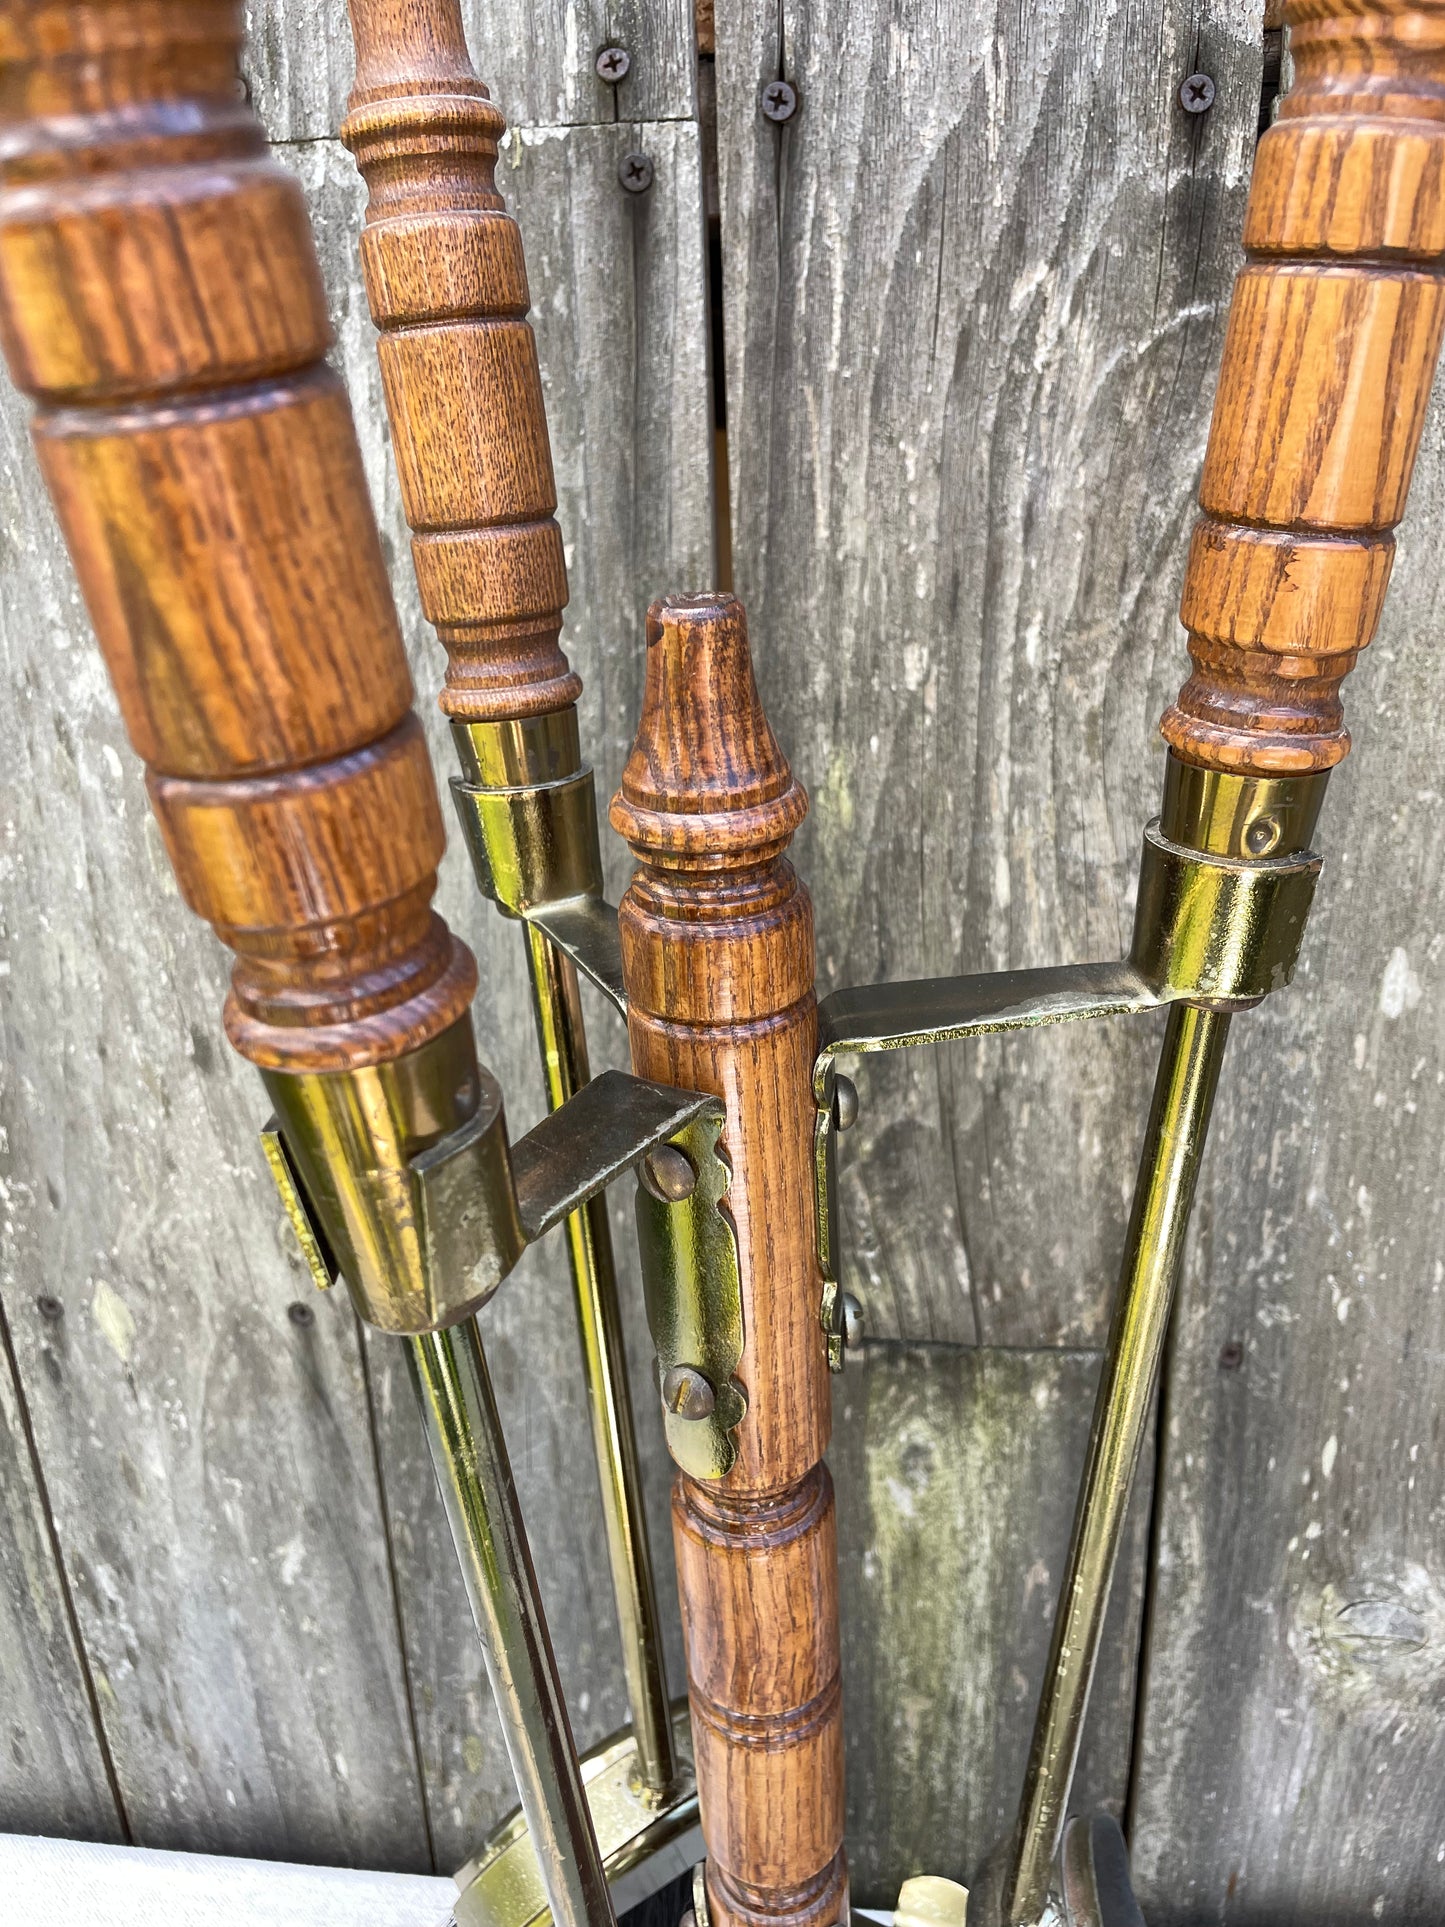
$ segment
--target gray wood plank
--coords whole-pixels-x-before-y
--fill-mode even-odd
[[[37,1477],[25,1413],[7,1345],[0,1349],[0,1679],[5,1683],[0,1712],[0,1832],[61,1834],[69,1838],[117,1842],[125,1840],[124,1823],[108,1779],[103,1742],[72,1621],[63,1572],[55,1553],[43,1490]]]
[[[547,0],[543,5],[519,5],[516,0],[463,0],[463,13],[477,70],[511,123],[533,125],[613,124],[689,118],[694,115],[695,65],[691,0]],[[242,63],[253,99],[273,140],[325,139],[339,128],[355,66],[344,0],[246,0],[247,49]],[[611,45],[626,46],[632,59],[627,78],[615,88],[599,79],[594,66],[598,52]]]
[[[713,573],[700,169],[696,126],[669,123],[513,133],[498,178],[523,228],[572,590],[564,641],[586,683],[581,724],[604,804],[617,784],[640,706],[644,612],[663,589],[706,587]],[[485,1315],[484,1327],[546,1606],[580,1744],[587,1745],[621,1726],[626,1714],[565,1252],[556,1238],[526,1260]],[[467,1607],[413,1407],[404,1358],[387,1340],[371,1339],[369,1356],[436,1864],[450,1872],[516,1800]],[[308,192],[339,340],[337,359],[349,385],[439,773],[453,768],[453,750],[432,698],[441,681],[442,651],[420,615],[386,431],[372,330],[355,255],[365,195],[349,155],[333,140],[282,149]],[[519,935],[478,898],[464,854],[453,837],[438,902],[480,957],[484,990],[476,1005],[480,1050],[503,1083],[514,1133],[537,1121],[543,1100]],[[669,1467],[647,1389],[653,1381],[626,1199],[617,1229],[653,1533],[665,1597],[671,1598]],[[627,1063],[625,1031],[600,1002],[589,1002],[594,1065]],[[618,161],[639,143],[655,158],[655,187],[641,198],[619,188]],[[619,894],[633,866],[621,841],[603,831],[610,889]],[[683,1690],[681,1650],[674,1644],[671,1678]]]
[[[8,386],[0,395],[0,820],[3,843],[0,1127],[7,1143],[4,1299],[18,1365],[122,1796],[138,1843],[419,1868],[429,1864],[356,1335],[348,1314],[293,1324],[287,1306],[311,1293],[285,1244],[254,1133],[266,1106],[252,1074],[222,1044],[219,1019],[227,972],[220,948],[179,902],[22,426],[23,408]],[[43,1292],[63,1308],[58,1322],[36,1311]],[[66,1721],[64,1672],[56,1679],[56,1722]]]
[[[1440,1384],[1445,1355],[1445,964],[1445,844],[1440,831],[1439,719],[1445,706],[1445,669],[1434,641],[1445,615],[1438,556],[1445,513],[1445,397],[1437,393],[1381,633],[1345,692],[1356,752],[1332,782],[1319,837],[1327,866],[1296,985],[1237,1026],[1220,1096],[1221,1134],[1209,1162],[1198,1238],[1174,1345],[1145,1708],[1137,1770],[1135,1860],[1148,1920],[1162,1927],[1226,1920],[1234,1927],[1306,1919],[1323,1927],[1437,1922],[1445,1913],[1445,1511]]]
[[[751,617],[765,700],[814,800],[796,855],[817,899],[825,984],[1115,956],[1128,939],[1140,830],[1156,806],[1162,764],[1153,725],[1182,673],[1175,610],[1257,110],[1260,58],[1256,0],[1071,0],[1057,7],[941,7],[901,0],[828,8],[803,0],[723,0],[716,17],[734,575]],[[1150,1019],[872,1061],[862,1075],[863,1121],[846,1150],[849,1276],[878,1335],[1018,1345],[1101,1343],[1157,1036]],[[780,132],[757,112],[757,79],[782,67],[801,90],[799,114]],[[1178,81],[1202,63],[1217,77],[1220,102],[1202,124],[1177,108]]]
[[[1068,1541],[1098,1364],[1098,1355],[1053,1350],[1028,1352],[885,1344],[867,1347],[842,1378],[830,1461],[838,1492],[849,1819],[848,1847],[855,1903],[892,1908],[903,1879],[923,1871],[966,1881],[1013,1823]],[[1147,1473],[1133,1507],[1090,1711],[1075,1804],[1120,1813],[1127,1784],[1149,1496]]]

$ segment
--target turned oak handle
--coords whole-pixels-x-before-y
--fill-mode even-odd
[[[834,1494],[825,1464],[830,1397],[812,1195],[815,944],[811,902],[784,855],[808,805],[765,714],[755,680],[743,607],[730,595],[662,598],[649,609],[643,714],[610,816],[640,862],[619,912],[633,1067],[640,1075],[718,1095],[728,1112],[721,1147],[731,1170],[726,1201],[738,1238],[745,1343],[737,1374],[749,1398],[733,1470],[714,1484],[677,1476],[673,1520],[712,1927],[830,1927],[847,1918],[842,1714]]]
[[[225,1022],[234,1045],[264,1069],[327,1070],[385,1061],[443,1031],[469,1008],[476,966],[430,908],[444,833],[346,395],[323,359],[332,338],[306,208],[295,179],[270,161],[260,123],[236,95],[241,10],[229,0],[109,0],[106,5],[0,0],[0,337],[14,382],[38,403],[32,435],[182,891],[238,955]]]
[[[1244,237],[1247,260],[1235,287],[1181,609],[1194,670],[1162,722],[1163,735],[1180,758],[1212,769],[1284,773],[1327,769],[1349,753],[1339,687],[1376,628],[1393,558],[1393,529],[1403,514],[1445,322],[1445,0],[1287,0],[1295,81],[1257,151]]]
[[[469,62],[458,0],[349,0],[358,69],[342,134],[371,190],[361,253],[401,486],[423,608],[449,653],[442,709],[460,723],[511,720],[558,711],[576,702],[581,686],[558,642],[568,590],[553,471],[520,233],[495,186],[494,172],[505,121]]]

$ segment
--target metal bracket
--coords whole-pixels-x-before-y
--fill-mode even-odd
[[[287,1217],[316,1288],[324,1292],[333,1286],[341,1273],[325,1230],[311,1205],[302,1179],[293,1161],[277,1116],[273,1113],[260,1130],[261,1145]]]
[[[552,782],[489,788],[453,776],[450,787],[480,888],[508,916],[537,925],[625,1016],[627,1006],[615,909],[604,900],[593,772],[589,769]]]
[[[747,1395],[734,1376],[741,1360],[744,1340],[740,1268],[735,1229],[724,1202],[731,1174],[718,1140],[725,1116],[720,1105],[701,1115],[670,1141],[696,1176],[690,1190],[678,1202],[668,1202],[652,1173],[645,1174],[637,1192],[636,1215],[648,1318],[656,1352],[668,1449],[679,1467],[697,1479],[725,1477],[737,1459],[735,1431],[746,1413]]]
[[[657,1353],[668,1445],[679,1465],[699,1479],[722,1477],[736,1460],[735,1429],[746,1411],[746,1396],[733,1377],[743,1346],[741,1274],[735,1230],[723,1202],[731,1175],[717,1145],[726,1115],[718,1099],[607,1070],[515,1143],[509,1142],[496,1082],[482,1072],[482,1103],[464,1124],[378,1174],[374,1138],[369,1140],[370,1166],[354,1177],[344,1156],[337,1182],[336,1132],[317,1125],[318,1107],[298,1105],[295,1092],[278,1092],[289,1118],[269,1120],[262,1146],[315,1281],[323,1289],[344,1273],[362,1316],[382,1329],[414,1333],[438,1328],[481,1309],[529,1246],[629,1169],[640,1168],[638,1209],[649,1320]],[[325,1135],[329,1156],[306,1155],[307,1139]],[[686,1398],[666,1395],[682,1373]],[[370,1240],[358,1233],[360,1197]]]
[[[1298,849],[1275,853],[1279,844],[1312,832],[1323,784],[1309,792],[1307,779],[1218,778],[1175,765],[1172,759],[1165,808],[1171,836],[1157,818],[1146,828],[1133,939],[1128,957],[1118,962],[1062,966],[870,986],[836,991],[819,1004],[815,1092],[814,1189],[823,1290],[820,1310],[831,1370],[843,1369],[844,1313],[839,1267],[836,1156],[839,1055],[893,1050],[1070,1021],[1142,1012],[1183,1000],[1225,1009],[1246,1009],[1291,980],[1321,865],[1318,855]]]

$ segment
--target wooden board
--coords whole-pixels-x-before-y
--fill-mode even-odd
[[[523,228],[572,593],[563,640],[585,682],[581,727],[604,800],[616,785],[641,701],[643,619],[648,602],[669,585],[706,586],[712,571],[700,165],[695,125],[670,121],[649,126],[513,131],[498,179]],[[527,1258],[482,1320],[538,1572],[579,1741],[585,1747],[625,1723],[626,1710],[565,1251],[558,1236]],[[383,1339],[367,1343],[435,1864],[448,1872],[466,1859],[516,1799],[467,1605],[413,1406],[404,1357]],[[350,155],[330,140],[283,149],[309,194],[339,339],[338,358],[353,399],[437,768],[449,774],[455,754],[433,699],[443,672],[442,650],[420,616],[385,425],[373,337],[355,258],[365,194]],[[456,835],[444,866],[439,907],[479,954],[484,988],[475,1008],[481,1054],[502,1080],[514,1134],[538,1120],[543,1102],[521,939],[480,897]],[[653,1540],[672,1623],[668,1466],[650,1396],[651,1360],[636,1274],[630,1200],[620,1195],[616,1247],[623,1267],[641,1440],[652,1498]],[[629,1061],[621,1022],[598,1000],[588,1000],[594,1067]],[[641,198],[620,189],[617,164],[639,141],[655,159],[655,186]],[[610,890],[619,896],[632,862],[619,839],[604,836]],[[671,1679],[683,1691],[680,1645],[674,1645]]]
[[[1153,725],[1185,666],[1174,617],[1258,107],[1261,44],[1254,0],[949,8],[880,0],[847,9],[729,0],[716,13],[734,581],[750,612],[765,701],[814,801],[796,856],[817,900],[823,984],[1117,956],[1128,940],[1141,828],[1157,806],[1162,764]],[[862,1075],[862,1123],[846,1149],[847,1270],[877,1336],[1034,1346],[1101,1343],[1158,1034],[1151,1019],[873,1061]],[[758,113],[759,79],[786,70],[802,106],[781,132]],[[1219,103],[1202,121],[1177,106],[1179,80],[1202,64],[1217,78]]]
[[[1135,1862],[1150,1927],[1223,1919],[1249,1927],[1278,1920],[1436,1922],[1445,1910],[1445,1504],[1441,1486],[1441,1372],[1445,1357],[1445,1203],[1439,1144],[1445,1131],[1445,891],[1438,768],[1445,671],[1433,642],[1443,617],[1438,551],[1445,517],[1445,397],[1437,393],[1380,635],[1345,693],[1357,748],[1330,787],[1318,843],[1327,860],[1296,986],[1235,1028],[1218,1104],[1222,1128],[1206,1170],[1201,1223],[1174,1344],[1145,1700],[1135,1798]]]
[[[1082,1461],[1098,1355],[1054,1350],[1032,1352],[890,1345],[868,1346],[844,1375],[837,1404],[838,1432],[830,1458],[838,1495],[851,1873],[856,1904],[892,1907],[902,1881],[920,1870],[968,1881],[981,1858],[1005,1836],[1017,1803],[1073,1513],[1075,1481],[1059,1472]],[[1149,1495],[1147,1475],[1132,1513],[1090,1715],[1076,1797],[1085,1805],[1121,1812],[1127,1783]]]
[[[7,1343],[0,1352],[0,1623],[0,1675],[5,1681],[0,1737],[7,1768],[0,1780],[0,1832],[61,1832],[68,1838],[123,1842],[126,1827],[108,1776],[102,1733],[59,1564],[55,1557],[46,1497],[36,1469],[25,1411]]]
[[[478,71],[511,124],[552,126],[686,120],[695,115],[692,0],[547,0],[536,6],[512,0],[463,0],[463,15]],[[287,142],[335,135],[355,68],[344,0],[245,0],[248,43],[243,69],[255,104],[273,140]],[[627,76],[618,86],[609,85],[596,75],[596,54],[610,46],[625,46],[632,58]]]

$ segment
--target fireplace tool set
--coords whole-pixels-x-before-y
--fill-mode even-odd
[[[966,1904],[969,1927],[1115,1927],[1140,1920],[1118,1826],[1066,1814],[1105,1607],[1151,1403],[1230,1022],[1291,979],[1321,864],[1311,847],[1330,769],[1348,753],[1339,686],[1377,626],[1445,321],[1445,2],[1289,0],[1294,83],[1259,146],[1182,604],[1193,671],[1161,725],[1169,749],[1160,815],[1144,829],[1134,940],[1123,960],[844,990],[815,1002],[812,906],[784,853],[808,806],[758,700],[742,607],[726,594],[665,597],[648,614],[644,714],[609,817],[639,862],[619,910],[604,902],[594,782],[578,743],[578,681],[558,643],[567,585],[520,234],[493,181],[503,118],[469,63],[457,0],[350,0],[357,78],[342,134],[371,190],[361,250],[422,605],[446,649],[454,799],[481,888],[521,930],[551,1112],[517,1141],[473,1042],[474,959],[431,909],[444,830],[344,389],[324,361],[331,335],[303,199],[236,89],[240,7],[226,0],[0,0],[0,334],[12,379],[35,401],[34,441],[183,897],[237,955],[224,1027],[270,1095],[264,1149],[318,1286],[344,1278],[359,1317],[404,1343],[520,1795],[520,1810],[459,1877],[460,1927],[594,1927],[692,1865],[695,1913],[715,1927],[834,1927],[849,1917],[828,1374],[845,1360],[834,1144],[859,1104],[838,1057],[1167,1006],[1165,1032],[1069,1555],[1015,1830],[984,1860]],[[530,1243],[559,1226],[568,1248],[631,1715],[628,1731],[577,1758],[491,1389],[478,1315]],[[689,1679],[685,1706],[667,1696],[604,1191],[632,1172],[660,1419],[676,1466],[672,1516]],[[634,1071],[590,1078],[578,973],[626,1015]],[[903,1916],[962,1921],[963,1889],[935,1881],[904,1890]]]

